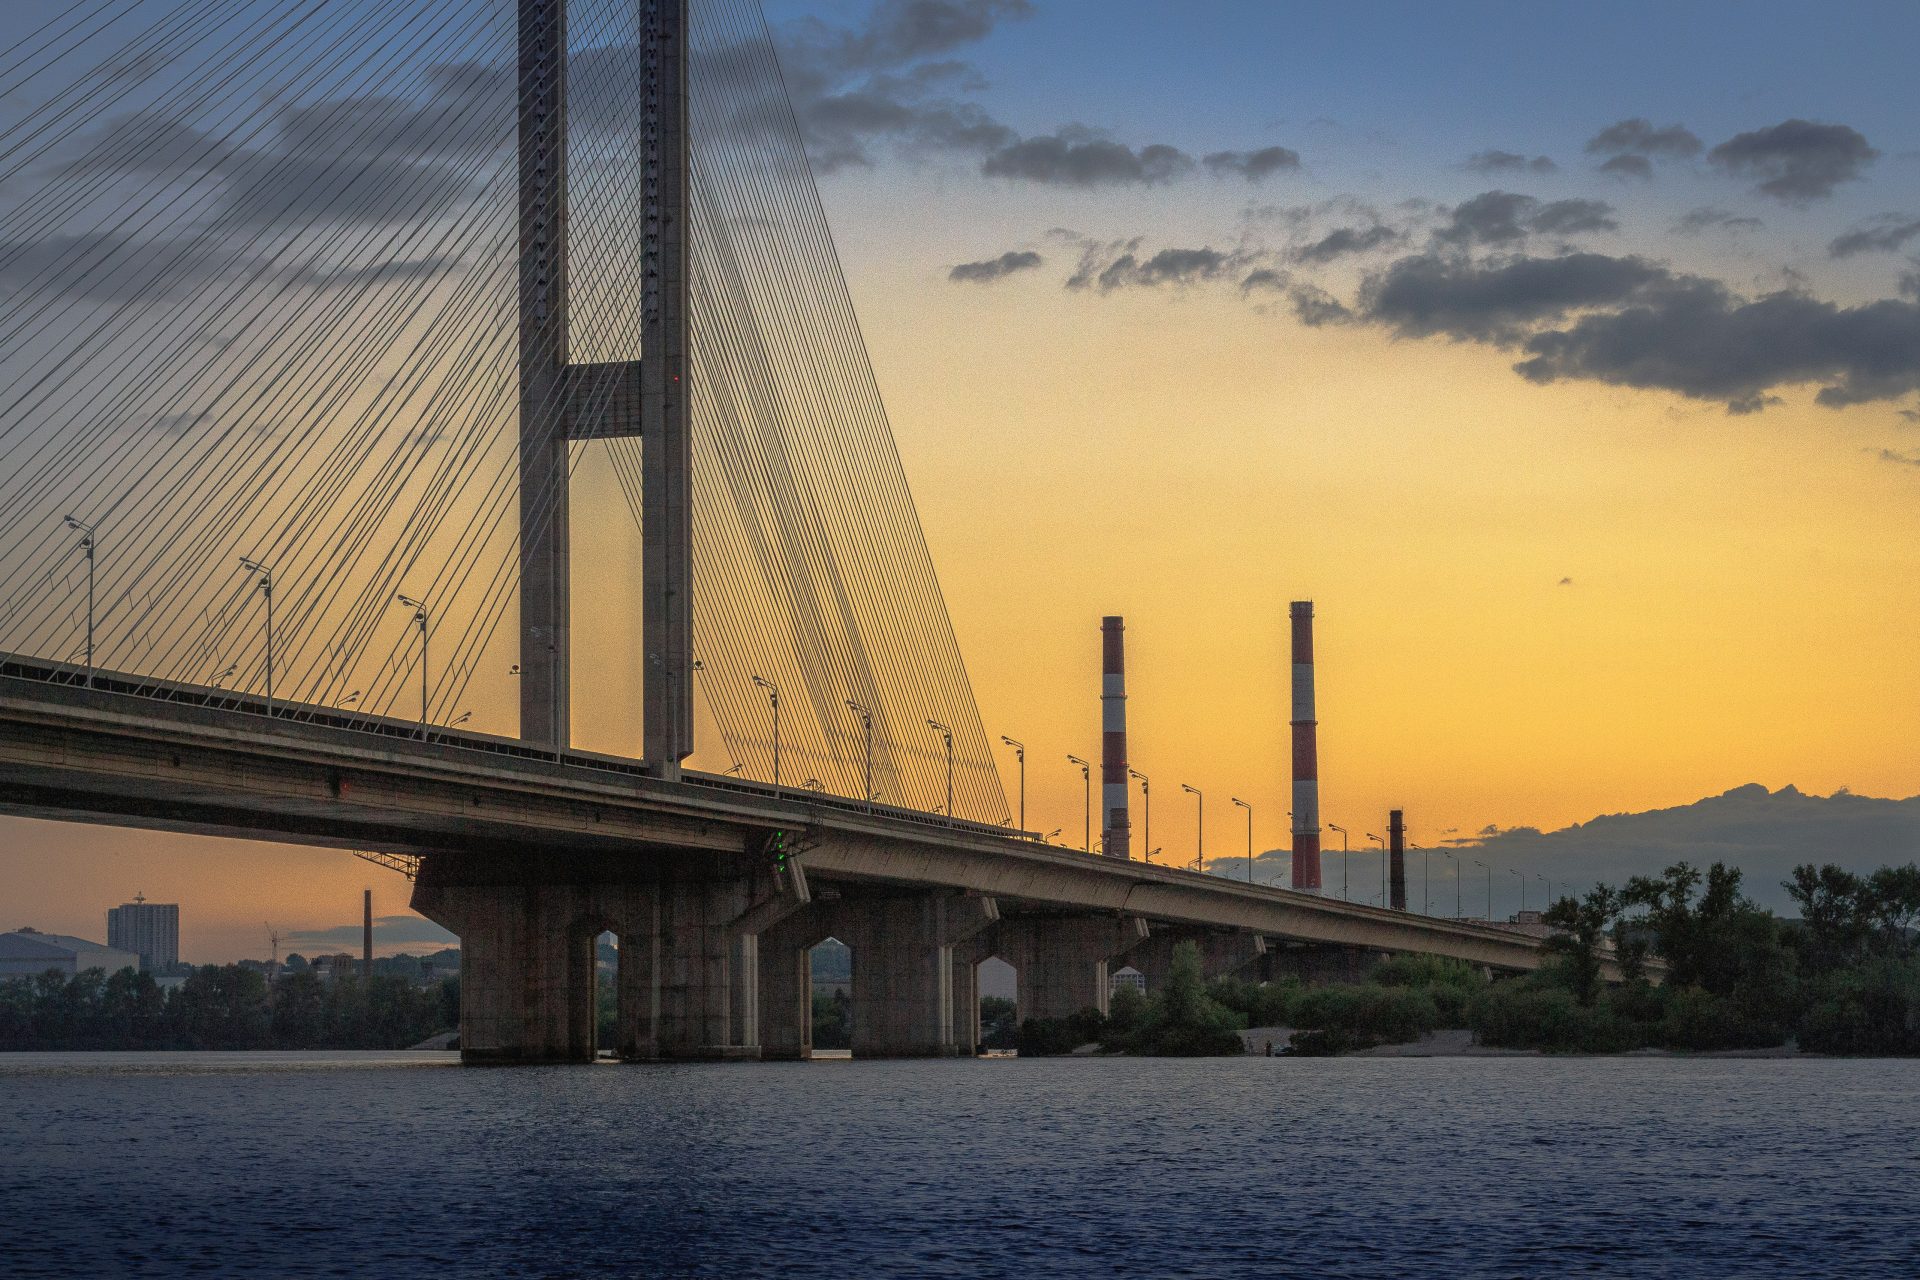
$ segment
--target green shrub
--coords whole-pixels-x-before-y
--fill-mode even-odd
[[[1498,1047],[1531,1048],[1557,1052],[1615,1052],[1635,1047],[1641,1042],[1631,1026],[1620,1022],[1605,1002],[1583,1007],[1572,990],[1557,985],[1536,985],[1524,979],[1492,985],[1473,999],[1468,1009],[1469,1024],[1481,1044]]]

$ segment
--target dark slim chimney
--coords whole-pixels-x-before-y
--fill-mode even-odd
[[[1124,621],[1120,616],[1103,617],[1102,736],[1102,771],[1103,852],[1109,857],[1130,858],[1130,830],[1125,678],[1124,669]]]
[[[370,980],[373,973],[373,918],[371,888],[363,890],[363,965],[362,974],[363,980]]]
[[[1407,910],[1405,851],[1405,832],[1402,809],[1390,811],[1389,834],[1390,878],[1390,904],[1393,910],[1403,911]]]

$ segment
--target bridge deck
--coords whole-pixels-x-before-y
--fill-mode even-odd
[[[0,813],[399,853],[568,851],[620,860],[674,853],[745,854],[775,828],[806,833],[804,864],[814,883],[955,889],[994,897],[1014,911],[1108,912],[1158,921],[1250,932],[1276,939],[1452,956],[1506,970],[1535,969],[1543,957],[1539,940],[1510,930],[1337,901],[1166,866],[1091,856],[997,827],[705,774],[670,783],[647,775],[637,762],[579,752],[542,753],[516,741],[306,707],[101,674],[88,689],[68,667],[0,661]]]

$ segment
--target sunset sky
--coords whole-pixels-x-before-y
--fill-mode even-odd
[[[1909,100],[1920,13],[1911,3],[1562,5],[964,0],[862,6],[768,0],[828,212],[989,734],[1027,741],[1029,827],[1080,832],[1082,784],[1066,753],[1098,757],[1099,617],[1126,616],[1132,764],[1154,778],[1153,842],[1171,859],[1194,853],[1193,784],[1206,792],[1209,855],[1244,850],[1240,796],[1254,804],[1257,848],[1286,843],[1286,604],[1316,601],[1323,817],[1360,833],[1403,807],[1415,840],[1680,804],[1747,782],[1904,797],[1920,791],[1920,143]],[[405,883],[342,854],[13,821],[0,824],[0,924],[103,937],[105,909],[134,895],[182,903],[184,952],[199,962],[265,953],[265,920],[290,936],[352,921],[365,883],[383,917],[404,915]],[[576,552],[582,650],[620,626],[638,553],[612,535],[597,559]],[[633,731],[630,681],[582,662],[575,675],[579,744],[621,750]],[[587,509],[618,500],[591,459],[580,480]],[[441,936],[391,921],[386,950]]]

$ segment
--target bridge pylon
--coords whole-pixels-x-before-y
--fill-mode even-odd
[[[643,757],[653,772],[673,778],[692,749],[692,575],[690,415],[687,395],[689,145],[687,84],[688,0],[641,0],[638,13],[641,191],[641,359],[582,364],[571,362],[568,233],[568,0],[520,0],[518,32],[521,737],[557,750],[569,744],[571,675],[569,454],[572,441],[627,436],[642,438],[642,543]]]

